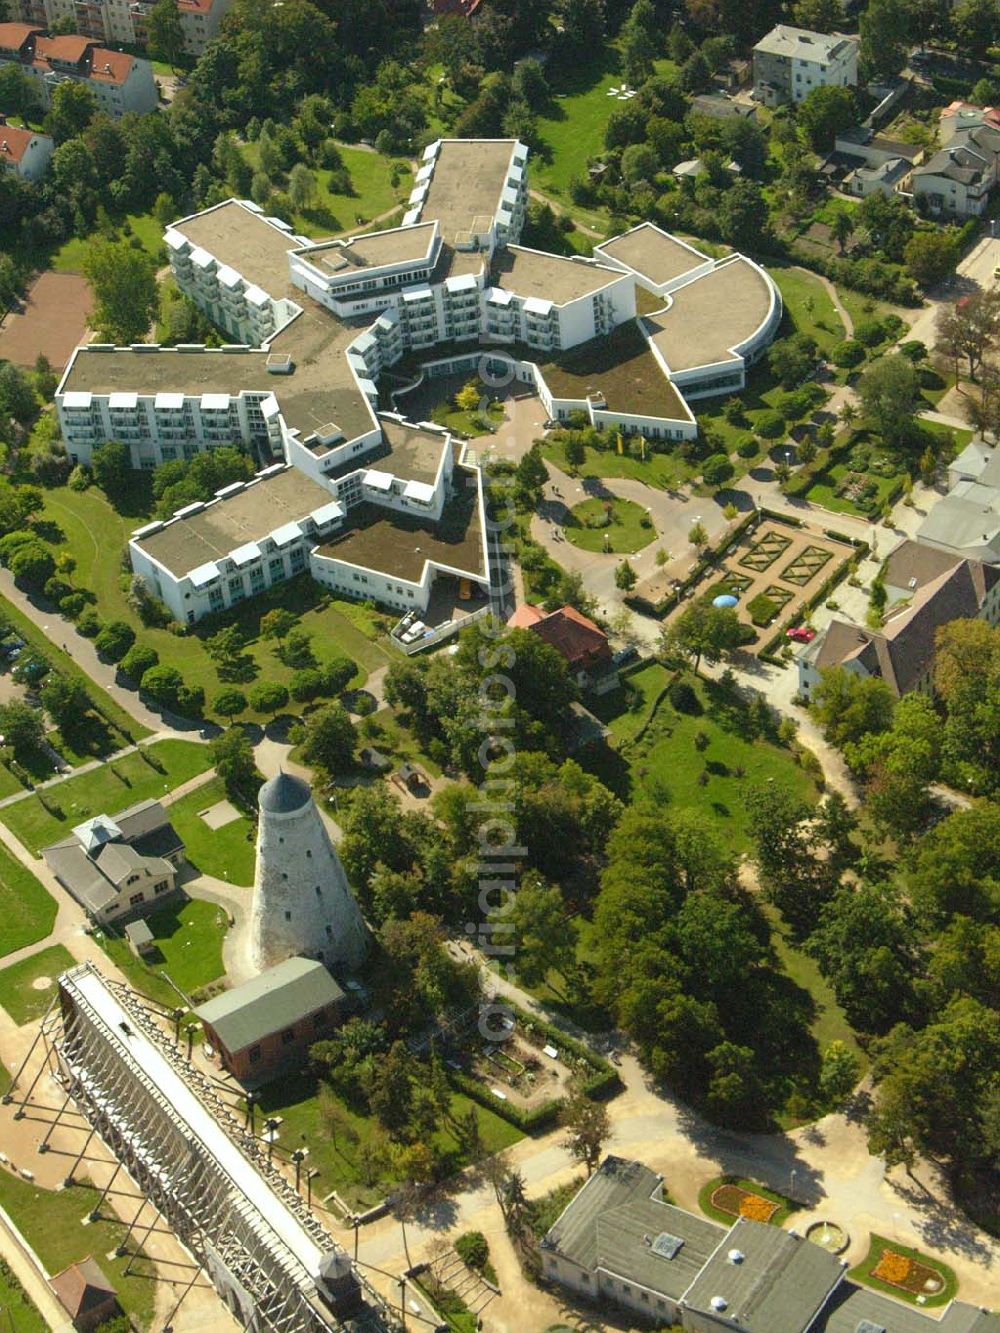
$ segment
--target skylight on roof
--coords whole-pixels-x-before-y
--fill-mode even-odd
[[[684,1240],[669,1233],[663,1233],[659,1234],[652,1243],[652,1252],[663,1258],[670,1260],[674,1259],[684,1245]]]
[[[856,1333],[886,1333],[885,1327],[863,1318],[858,1324],[856,1329]]]

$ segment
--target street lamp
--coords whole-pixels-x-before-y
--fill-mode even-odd
[[[311,1208],[311,1201],[313,1180],[321,1174],[320,1168],[313,1168],[307,1171],[307,1207]]]
[[[302,1163],[307,1155],[308,1150],[304,1148],[296,1148],[292,1153],[292,1160],[294,1161],[296,1170],[295,1181],[295,1187],[297,1194],[300,1188],[301,1170]]]
[[[258,1094],[250,1090],[246,1095],[246,1113],[245,1128],[249,1128],[251,1135],[255,1134],[255,1108],[258,1098]]]
[[[273,1157],[273,1151],[275,1136],[280,1123],[278,1119],[269,1116],[264,1123],[265,1135],[268,1141],[268,1164],[271,1164]]]

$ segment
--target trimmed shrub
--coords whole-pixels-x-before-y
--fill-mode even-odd
[[[830,354],[832,362],[840,368],[852,368],[863,362],[865,355],[864,346],[856,339],[851,338],[842,341],[835,345]]]
[[[703,465],[702,474],[706,483],[711,486],[717,486],[722,484],[733,476],[735,471],[734,465],[726,454],[718,453],[710,456]]]
[[[461,1234],[454,1242],[454,1247],[458,1255],[468,1267],[481,1272],[489,1260],[489,1247],[485,1236],[480,1231],[472,1231]]]
[[[738,444],[736,450],[737,454],[742,458],[747,459],[754,457],[759,451],[759,447],[756,440],[749,436],[742,439]]]
[[[882,322],[876,319],[869,319],[859,322],[855,327],[855,339],[867,348],[875,347],[885,340],[886,331]]]
[[[88,609],[81,614],[76,623],[76,627],[79,633],[85,637],[94,638],[100,633],[104,623],[93,609]]]
[[[760,593],[749,601],[746,608],[754,625],[765,627],[777,616],[779,608],[776,603],[764,593]]]
[[[679,680],[670,685],[668,692],[668,698],[673,708],[678,712],[690,715],[699,715],[702,711],[702,707],[696,692],[689,682],[683,680]]]
[[[780,437],[785,431],[785,421],[780,413],[774,410],[763,413],[758,419],[756,425],[756,433],[764,439],[772,439]]]

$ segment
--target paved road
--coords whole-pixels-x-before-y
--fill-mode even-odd
[[[37,606],[15,583],[8,569],[0,568],[0,593],[19,610],[56,645],[68,653],[77,665],[135,720],[153,732],[165,732],[190,738],[191,734],[203,728],[204,724],[154,711],[146,705],[135,691],[126,689],[117,682],[117,667],[100,660],[92,641],[78,634],[73,624],[57,612],[49,612]]]

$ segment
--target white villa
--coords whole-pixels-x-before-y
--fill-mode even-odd
[[[774,338],[783,313],[779,292],[767,272],[741,254],[714,260],[648,222],[596,248],[595,259],[556,256],[518,245],[527,203],[526,146],[515,140],[441,140],[427,147],[401,227],[340,240],[311,242],[247,201],[231,200],[168,226],[164,237],[177,285],[234,341],[223,348],[85,345],[75,350],[57,390],[56,404],[67,449],[74,462],[89,463],[93,448],[113,438],[129,446],[133,467],[146,469],[236,440],[272,461],[256,478],[132,534],[131,562],[181,622],[192,623],[303,570],[337,590],[402,610],[426,611],[437,576],[444,573],[490,593],[481,472],[444,430],[380,410],[379,380],[388,369],[405,382],[448,375],[504,375],[535,387],[551,419],[582,411],[594,426],[668,440],[694,439],[698,428],[686,399],[739,390],[750,366]]]

